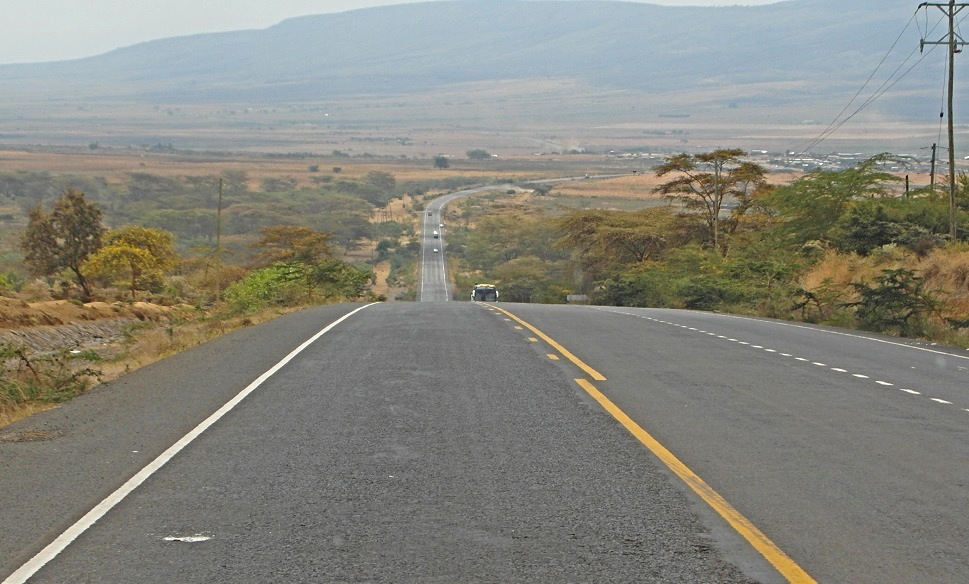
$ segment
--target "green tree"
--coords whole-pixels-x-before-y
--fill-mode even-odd
[[[280,262],[252,272],[226,289],[225,297],[230,306],[236,311],[247,312],[274,305],[296,305],[313,299],[317,291],[325,298],[337,298],[354,299],[364,294],[373,277],[373,272],[357,268],[341,260],[329,258],[314,264],[288,263]]]
[[[87,258],[101,248],[104,228],[101,224],[102,212],[96,204],[86,201],[84,193],[69,187],[53,205],[49,216],[39,205],[30,211],[28,224],[21,241],[21,248],[25,253],[25,263],[37,275],[54,275],[66,269],[72,273],[76,282],[81,289],[84,301],[91,298],[90,285],[81,267]]]
[[[721,250],[721,213],[727,197],[733,197],[742,203],[748,199],[759,186],[765,182],[766,169],[758,164],[742,160],[745,152],[739,149],[719,149],[712,152],[693,155],[684,153],[671,157],[656,169],[657,176],[662,177],[672,174],[674,178],[657,186],[655,190],[671,199],[681,201],[687,210],[699,212],[705,222],[714,249]]]
[[[668,247],[682,242],[685,237],[673,210],[667,207],[659,207],[633,212],[603,210],[576,210],[558,219],[555,225],[560,236],[556,243],[559,248],[570,250],[582,269],[595,280],[613,276],[622,271],[628,265],[643,262],[660,253]]]
[[[129,200],[136,201],[147,200],[152,201],[156,201],[165,197],[175,194],[180,190],[180,186],[177,180],[163,176],[140,172],[134,172],[129,175],[127,187]]]
[[[434,156],[434,168],[439,169],[446,169],[450,167],[450,162],[447,157],[442,155]]]
[[[832,229],[856,202],[866,198],[883,197],[891,193],[890,185],[900,182],[901,178],[880,170],[879,163],[889,157],[884,154],[869,159],[851,168],[838,171],[814,170],[786,185],[778,188],[764,197],[764,202],[776,211],[781,219],[778,229],[781,236],[794,242],[803,243],[808,241],[829,239]]]
[[[389,193],[393,193],[397,186],[396,179],[392,173],[381,171],[369,171],[363,180],[369,185],[375,188]]]
[[[261,182],[261,187],[264,192],[271,193],[279,193],[289,191],[296,189],[298,182],[296,178],[285,176],[281,177],[270,177],[264,178]]]
[[[331,234],[319,232],[304,226],[278,225],[260,228],[261,239],[256,242],[252,243],[250,247],[262,250],[257,254],[259,259],[267,265],[279,262],[294,262],[306,264],[316,263],[323,259],[331,256],[332,250],[330,244]]]
[[[481,149],[473,149],[467,151],[466,154],[467,158],[471,160],[488,160],[493,156],[485,150]]]
[[[249,193],[248,183],[249,179],[246,171],[236,170],[229,170],[222,173],[223,183],[223,196],[230,198],[238,197]]]
[[[129,289],[134,301],[137,290],[150,290],[160,285],[164,272],[174,267],[177,257],[174,251],[174,238],[170,232],[137,226],[131,226],[108,232],[105,245],[89,257],[84,266],[84,270],[93,276],[107,279],[114,283],[124,282]]]

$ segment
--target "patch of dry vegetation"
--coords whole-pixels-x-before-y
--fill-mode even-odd
[[[940,314],[935,316],[929,340],[946,343],[969,348],[969,331],[950,323],[969,320],[969,248],[963,245],[935,249],[925,258],[890,245],[866,257],[829,251],[822,260],[801,275],[800,284],[802,288],[814,294],[821,304],[822,322],[836,325],[853,326],[843,305],[858,300],[857,284],[871,284],[879,279],[886,270],[909,269],[924,281],[924,290],[943,307]]]
[[[80,360],[74,365],[75,369],[88,368],[97,373],[78,386],[77,393],[81,393],[98,384],[116,379],[125,374],[180,352],[202,344],[236,329],[266,322],[277,316],[300,309],[296,307],[267,309],[252,314],[236,315],[194,313],[183,311],[174,314],[170,308],[142,303],[137,303],[129,309],[152,317],[141,321],[130,329],[123,341],[112,346],[102,347],[98,352],[107,355],[106,359],[98,361]],[[50,408],[57,407],[59,400],[18,400],[0,399],[0,428],[14,422]],[[18,370],[27,375],[32,373],[24,369],[24,363],[16,364],[11,362],[7,365],[13,375]],[[71,312],[59,314],[59,319],[66,319]],[[28,359],[35,358],[27,352]]]

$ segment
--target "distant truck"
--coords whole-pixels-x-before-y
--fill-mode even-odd
[[[475,284],[471,293],[471,301],[497,302],[499,294],[497,288],[492,284]]]

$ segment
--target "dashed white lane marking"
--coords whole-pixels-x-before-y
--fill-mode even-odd
[[[194,535],[190,536],[170,536],[163,538],[164,541],[173,542],[196,543],[207,541],[213,538],[209,536],[201,535]]]
[[[680,324],[653,318],[639,314],[613,311],[607,312],[640,318],[660,324],[665,324],[702,333],[755,349],[759,349],[769,353],[773,353],[786,358],[792,358],[800,362],[808,362],[820,367],[826,367],[833,372],[848,373],[854,378],[866,380],[872,378],[868,375],[860,373],[852,373],[843,368],[833,367],[821,362],[811,360],[807,358],[795,356],[789,353],[783,353],[776,350],[737,339]],[[889,341],[845,333],[832,332],[836,334],[870,340],[922,350],[926,349]],[[953,405],[953,402],[940,398],[928,397],[931,401],[946,405]],[[898,388],[901,392],[922,396],[922,392],[906,388]],[[882,380],[872,380],[876,384],[887,387],[894,387],[894,383]],[[809,327],[784,323],[780,324],[813,330],[821,330]],[[940,351],[928,350],[930,352],[949,355]],[[966,358],[959,355],[951,355],[955,357]],[[963,408],[964,411],[969,412],[969,408]]]

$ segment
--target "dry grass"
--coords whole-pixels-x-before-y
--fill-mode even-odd
[[[266,309],[253,315],[213,318],[204,316],[172,324],[148,321],[134,330],[124,344],[118,356],[96,364],[101,373],[100,382],[106,382],[177,353],[199,345],[236,329],[266,322],[277,316],[299,309],[295,308],[277,309]],[[37,413],[57,406],[59,404],[28,403],[0,407],[0,428]]]
[[[919,263],[919,270],[925,279],[930,290],[936,291],[945,298],[947,307],[952,317],[964,319],[969,317],[969,249],[957,249],[945,251],[937,251]]]
[[[801,287],[835,303],[857,300],[857,295],[852,283],[871,283],[881,276],[884,270],[904,268],[912,271],[924,279],[924,290],[940,301],[944,309],[943,316],[950,319],[959,320],[969,319],[969,250],[961,245],[936,250],[925,258],[920,258],[914,254],[900,249],[890,247],[866,257],[850,254],[827,253],[823,260],[802,275],[800,282]],[[940,336],[931,340],[969,347],[969,333],[954,330],[940,319],[936,324]]]
[[[0,429],[17,421],[21,420],[40,412],[57,407],[60,404],[26,404],[11,408],[0,408]]]
[[[823,260],[802,275],[800,283],[801,287],[806,290],[815,290],[823,286],[833,286],[849,290],[851,282],[870,282],[883,268],[872,264],[870,260],[854,254],[842,254],[832,251],[828,251]]]

